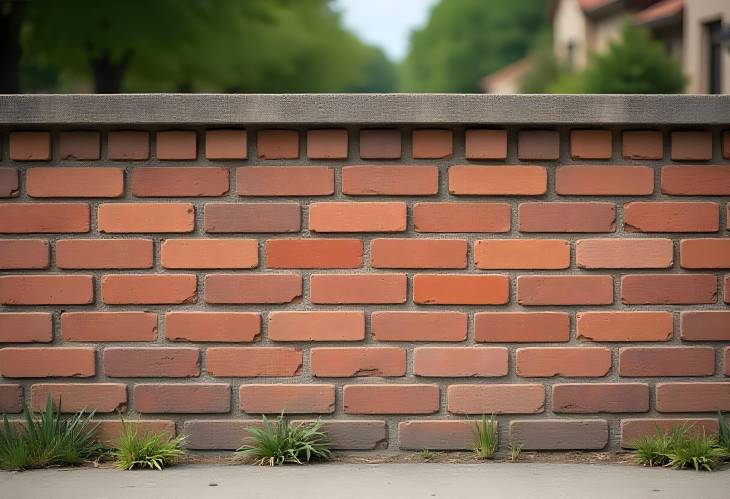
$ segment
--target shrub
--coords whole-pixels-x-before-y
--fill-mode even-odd
[[[3,426],[0,432],[0,468],[8,470],[19,470],[57,465],[75,465],[100,454],[102,449],[94,440],[97,425],[91,423],[94,413],[85,414],[83,410],[70,417],[61,416],[60,406],[55,411],[50,395],[47,400],[45,409],[36,415],[24,403],[23,410],[25,421],[25,428],[18,430],[4,417]]]
[[[146,468],[160,470],[174,463],[177,459],[185,454],[182,448],[185,439],[184,435],[173,438],[163,432],[146,432],[140,436],[132,425],[122,420],[122,433],[112,454],[116,461],[117,468],[123,470]]]
[[[489,419],[483,414],[481,422],[475,422],[476,443],[475,444],[474,451],[478,458],[483,459],[489,459],[493,456],[498,446],[497,423],[494,413]]]
[[[331,456],[331,451],[321,428],[321,422],[293,424],[286,421],[282,413],[276,420],[272,421],[263,416],[262,421],[262,428],[252,427],[248,429],[251,442],[242,446],[238,450],[239,454],[245,458],[254,460],[254,464],[276,466],[288,463],[303,464],[312,460],[328,460]]]

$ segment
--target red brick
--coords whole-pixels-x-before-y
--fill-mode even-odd
[[[533,342],[568,342],[570,337],[570,317],[567,313],[559,312],[480,312],[475,314],[475,341],[482,342],[516,343]]]
[[[540,413],[544,411],[545,397],[545,389],[542,384],[465,384],[463,385],[449,385],[447,394],[448,412],[455,414],[521,414]]]
[[[635,443],[639,438],[647,436],[655,436],[658,430],[662,432],[667,433],[676,428],[689,426],[689,430],[693,433],[717,434],[718,430],[718,423],[716,419],[702,418],[684,419],[686,418],[646,418],[636,419],[630,418],[621,420],[621,447],[630,449],[635,447]]]
[[[0,204],[0,233],[84,233],[89,232],[90,220],[89,205],[85,203],[14,203]]]
[[[371,313],[371,321],[370,325],[373,338],[377,341],[429,341],[433,342],[442,341],[465,341],[467,333],[467,314],[460,312],[447,312],[387,311],[380,311]]]
[[[559,158],[559,143],[560,139],[559,132],[551,130],[521,130],[518,134],[518,158],[522,160],[555,160]]]
[[[614,203],[600,203],[536,202],[534,203],[521,203],[518,208],[519,216],[519,231],[524,232],[615,232],[616,210]]]
[[[363,260],[363,240],[355,239],[270,239],[265,242],[266,268],[289,268],[300,269],[323,268],[357,268],[362,266]]]
[[[49,267],[50,255],[50,246],[48,240],[36,239],[10,239],[8,240],[0,240],[0,269],[45,269]]]
[[[125,410],[127,402],[127,388],[125,384],[104,383],[84,384],[76,383],[72,384],[34,384],[31,388],[31,401],[30,405],[33,410],[40,411],[44,410],[49,396],[53,401],[54,407],[66,413],[73,413],[81,411],[101,413],[108,413]]]
[[[682,268],[697,269],[726,268],[730,268],[730,239],[686,239],[681,241],[680,246],[680,264]]]
[[[122,168],[80,167],[41,167],[37,168],[29,168],[26,173],[26,189],[29,196],[42,198],[51,197],[99,197],[112,198],[122,196],[124,191],[124,174]]]
[[[690,376],[712,376],[715,372],[715,352],[713,348],[707,347],[631,347],[629,348],[621,348],[619,352],[619,374],[623,377]]]
[[[654,190],[654,169],[643,166],[626,166],[611,165],[607,166],[564,166],[556,169],[555,191],[558,195],[590,195],[613,196],[638,195],[651,195]]]
[[[59,147],[61,160],[100,160],[100,150],[101,134],[96,131],[71,131],[69,132],[63,132],[59,134]]]
[[[709,274],[657,275],[649,274],[635,274],[622,276],[621,281],[621,294],[622,302],[626,304],[696,304],[715,303],[717,299],[717,281],[716,276]]]
[[[553,413],[616,413],[647,412],[649,408],[649,385],[642,383],[602,383],[584,384],[577,383],[573,384],[560,384],[552,386]]]
[[[478,166],[456,165],[449,167],[449,193],[456,195],[505,195],[509,196],[524,195],[541,195],[545,193],[547,188],[547,172],[545,168],[540,166]]]
[[[326,167],[305,167],[299,166],[293,167],[275,166],[273,167],[242,167],[236,169],[236,185],[237,193],[242,196],[327,196],[334,193],[334,170]]]
[[[141,420],[137,419],[131,420],[125,419],[123,423],[121,420],[114,420],[92,421],[92,424],[98,424],[95,435],[95,439],[102,444],[108,447],[117,445],[122,434],[124,426],[131,426],[138,435],[142,435],[146,433],[161,433],[171,438],[175,437],[176,433],[175,426],[175,422],[170,420]]]
[[[26,131],[24,132],[11,132],[9,135],[9,155],[11,160],[20,161],[45,161],[50,160],[52,156],[51,147],[51,136],[49,132],[39,131]]]
[[[692,166],[666,166],[662,168],[661,175],[662,192],[665,194],[676,195],[730,195],[730,166],[713,165],[709,166],[694,165]]]
[[[326,420],[320,421],[322,430],[325,435],[331,449],[336,450],[370,450],[387,447],[387,430],[385,421],[371,420],[348,420]],[[310,424],[315,421],[292,420],[292,424],[300,424],[302,421]]]
[[[364,376],[397,377],[406,375],[406,353],[405,349],[387,347],[379,348],[368,346],[369,347],[346,348],[341,347],[327,348],[311,348],[311,372],[314,377],[349,377]]]
[[[5,347],[0,350],[0,375],[6,378],[32,378],[55,377],[93,377],[95,373],[95,350],[91,348],[68,348],[52,347],[23,348]]]
[[[36,342],[45,343],[53,341],[53,319],[50,313],[33,312],[31,313],[0,313],[0,343],[32,343]]]
[[[401,156],[401,131],[397,129],[365,129],[360,131],[359,153],[361,159],[399,159]]]
[[[438,193],[439,185],[439,172],[437,166],[420,166],[416,165],[398,166],[393,165],[385,166],[376,166],[359,165],[342,167],[342,193],[348,195],[362,195],[367,196],[386,195],[395,196],[418,195],[434,195]]]
[[[268,339],[274,341],[360,341],[364,339],[365,333],[365,322],[364,313],[360,311],[274,311],[269,313],[268,320]]]
[[[310,159],[346,159],[348,156],[348,132],[344,129],[314,129],[307,131],[307,157]]]
[[[233,129],[206,130],[205,135],[205,155],[206,159],[217,160],[224,160],[247,159],[247,134],[246,130]]]
[[[106,348],[103,353],[104,371],[105,375],[109,377],[196,377],[200,375],[200,352],[199,348],[177,347],[152,347],[150,348]]]
[[[497,347],[417,347],[413,353],[413,370],[415,375],[429,377],[495,377],[506,376],[508,372],[508,358],[509,354],[507,348]]]
[[[195,223],[195,209],[191,203],[102,203],[98,209],[98,223],[99,231],[103,233],[148,233],[159,232],[180,233],[193,232]]]
[[[613,277],[606,275],[556,275],[552,276],[522,275],[517,278],[517,295],[518,303],[522,305],[607,305],[613,303]]]
[[[150,147],[149,140],[149,133],[145,131],[113,131],[108,133],[107,152],[107,157],[111,160],[148,160]]]
[[[440,390],[438,385],[420,384],[361,384],[357,385],[347,385],[343,387],[344,410],[346,414],[433,414],[439,411]]]
[[[170,341],[213,342],[253,342],[259,337],[261,326],[261,318],[257,312],[166,312],[165,317],[165,337]]]
[[[629,232],[716,232],[719,228],[719,212],[717,203],[707,202],[635,202],[624,205],[624,218],[625,230]]]
[[[415,304],[452,304],[475,305],[499,305],[509,303],[509,277],[504,275],[469,275],[447,274],[418,274],[413,277],[413,299]]]
[[[398,423],[398,445],[400,449],[409,450],[420,450],[424,449],[437,450],[471,450],[475,444],[475,423],[471,421],[457,420],[411,420]]]
[[[93,277],[89,275],[8,275],[0,277],[0,304],[9,305],[76,305],[92,303],[94,295],[93,286]]]
[[[270,303],[276,304],[291,303],[302,296],[302,279],[300,275],[294,274],[210,274],[205,276],[205,299],[206,303],[225,304]]]
[[[452,130],[448,129],[418,129],[413,131],[412,138],[412,155],[414,159],[437,159],[451,157],[453,150],[453,145]]]
[[[724,131],[723,135],[722,154],[724,159],[730,159],[730,131]]]
[[[299,159],[299,132],[295,130],[260,130],[257,134],[257,158],[266,160],[275,159]]]
[[[170,130],[157,132],[156,137],[156,155],[158,160],[193,160],[197,158],[197,142],[196,132],[192,130]]]
[[[609,130],[571,130],[570,135],[570,145],[571,157],[575,159],[610,159],[612,155],[612,132]]]
[[[622,156],[627,159],[663,159],[663,143],[662,132],[657,130],[634,130],[632,131],[624,131],[622,135]]]
[[[467,159],[486,160],[493,160],[506,159],[507,155],[507,135],[506,130],[474,129],[470,129],[465,131],[465,156]]]
[[[610,312],[580,312],[576,314],[577,339],[599,342],[667,341],[673,336],[673,316],[671,312],[657,311],[634,311],[624,312],[612,311]]]
[[[335,385],[323,384],[295,385],[291,384],[253,384],[251,385],[241,385],[239,390],[240,404],[241,411],[251,414],[332,414],[335,409]]]
[[[609,373],[612,363],[611,350],[607,348],[593,348],[583,347],[549,348],[531,347],[533,348],[520,348],[516,350],[515,360],[517,376],[526,377],[602,377]]]
[[[317,202],[311,204],[309,208],[309,230],[315,232],[400,232],[406,230],[406,204],[402,202]]]
[[[212,347],[207,350],[206,357],[207,371],[209,375],[219,377],[261,377],[265,376],[288,377],[298,375],[302,364],[302,351],[291,348],[283,348],[265,347],[261,348],[239,347],[230,348],[226,347]]]
[[[656,411],[661,412],[713,412],[730,410],[730,383],[716,382],[667,382],[656,384]]]
[[[432,269],[436,268],[457,269],[465,269],[467,262],[467,244],[466,240],[448,239],[437,239],[379,238],[371,241],[371,265],[375,268],[421,268]]]
[[[376,304],[397,303],[405,303],[407,291],[407,276],[403,274],[312,274],[310,281],[310,301],[315,304],[347,304],[370,303]]]
[[[136,269],[153,268],[153,243],[151,239],[64,239],[56,242],[56,264],[58,268],[65,269]]]
[[[227,168],[205,167],[159,167],[136,167],[131,170],[131,185],[132,193],[138,197],[210,197],[221,196],[227,193],[229,189],[229,174]]]
[[[211,233],[272,233],[299,232],[301,228],[301,210],[299,203],[209,203],[205,205],[204,222],[205,231]]]
[[[673,243],[671,239],[584,239],[576,242],[576,263],[579,268],[596,269],[646,268],[670,268],[673,263]]]
[[[195,274],[114,274],[112,275],[104,275],[101,280],[101,291],[103,303],[110,304],[172,304],[195,303],[197,299],[197,280]]]
[[[19,183],[18,170],[14,168],[4,168],[0,167],[0,198],[17,197],[19,194]]]
[[[684,341],[730,341],[730,311],[684,311],[680,313],[680,321],[681,339]]]
[[[154,341],[157,337],[157,314],[152,312],[144,312],[131,311],[127,312],[62,312],[60,319],[62,339],[67,342],[103,342],[134,341],[139,342]]]
[[[540,239],[487,239],[474,241],[474,259],[476,267],[482,269],[562,269],[570,267],[570,246],[568,241],[564,240]]]
[[[191,268],[214,269],[240,269],[253,268],[258,265],[258,241],[253,239],[167,239],[162,242],[160,251],[162,267],[170,269],[186,269]]]
[[[188,420],[183,423],[183,434],[187,436],[185,443],[186,449],[203,450],[236,450],[249,440],[251,436],[248,429],[262,428],[263,424],[261,420],[248,419],[244,420],[214,419],[206,420]],[[271,422],[275,427],[277,423]]]
[[[671,133],[671,156],[672,160],[708,160],[712,159],[712,136],[710,132],[700,131],[676,131]]]
[[[509,232],[511,224],[511,209],[509,204],[502,203],[461,202],[456,203],[439,202],[435,203],[416,203],[413,208],[414,230],[420,232]]]
[[[133,398],[135,409],[141,413],[183,413],[187,414],[200,413],[228,413],[231,408],[231,388],[229,384],[217,383],[180,383],[176,384],[138,384],[134,386]]]
[[[608,421],[601,419],[545,419],[541,420],[516,420],[510,422],[510,441],[519,443],[524,450],[596,450],[603,449],[608,442],[609,436]]]
[[[0,384],[0,413],[4,414],[15,413],[20,413],[22,409],[23,393],[23,389],[21,385],[11,384]]]

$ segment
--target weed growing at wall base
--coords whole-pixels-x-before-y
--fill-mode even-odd
[[[483,414],[481,422],[475,422],[476,443],[475,444],[474,451],[478,458],[483,459],[488,459],[492,458],[497,449],[498,445],[497,423],[495,415],[493,413],[489,419]]]
[[[655,435],[642,437],[636,440],[634,444],[636,449],[635,454],[640,464],[647,466],[664,466],[679,469],[691,468],[697,471],[703,470],[711,471],[718,467],[724,460],[730,457],[730,453],[718,443],[718,439],[714,436],[692,431],[694,427],[685,424],[668,432],[664,432],[657,427]]]
[[[282,414],[274,421],[262,416],[262,428],[253,427],[248,429],[251,443],[245,444],[238,449],[239,454],[246,459],[253,459],[254,464],[274,466],[282,465],[286,463],[304,464],[313,460],[327,460],[332,456],[325,435],[321,430],[321,422],[293,424],[287,421]]]
[[[171,438],[165,432],[146,432],[140,436],[132,425],[122,420],[122,433],[112,454],[116,460],[118,469],[127,470],[146,468],[160,470],[172,464],[185,453],[182,447],[186,436]]]

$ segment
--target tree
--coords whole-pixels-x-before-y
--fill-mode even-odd
[[[504,0],[441,0],[432,10],[425,26],[411,34],[409,51],[402,68],[402,89],[407,91],[428,92],[478,92],[478,83],[482,77],[525,56],[531,44],[534,35],[545,22],[545,0],[522,0],[509,2]]]
[[[387,93],[396,91],[397,87],[397,71],[396,66],[392,63],[383,50],[377,47],[369,47],[369,53],[367,61],[364,68],[365,78],[345,90],[349,92],[362,93]]]
[[[26,1],[12,0],[0,0],[0,94],[9,93],[18,93],[20,89],[20,64],[22,51],[21,42],[21,30],[27,6]]]

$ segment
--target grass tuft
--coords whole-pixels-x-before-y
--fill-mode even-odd
[[[729,453],[730,453],[730,426],[720,410],[717,416],[719,429],[718,436],[718,445]]]
[[[493,413],[489,419],[483,414],[481,422],[475,422],[475,434],[476,440],[474,448],[474,452],[479,459],[488,459],[492,458],[497,449],[498,445],[497,423],[495,415]]]
[[[127,470],[149,468],[147,469],[161,470],[172,464],[186,452],[181,448],[185,440],[184,435],[172,438],[165,432],[145,432],[140,436],[134,426],[122,419],[122,433],[112,453],[118,469]]]
[[[522,450],[522,443],[513,441],[509,443],[510,457],[510,462],[517,462],[521,456]]]
[[[263,416],[261,428],[252,427],[248,429],[250,436],[250,443],[245,444],[238,449],[239,454],[247,459],[252,459],[255,464],[274,466],[282,465],[286,463],[303,464],[315,460],[328,460],[331,456],[331,451],[325,435],[321,430],[321,422],[292,424],[286,420],[283,414],[273,421]]]
[[[686,424],[673,429],[667,433],[657,427],[654,435],[641,437],[634,442],[635,453],[640,464],[647,466],[664,466],[679,469],[691,468],[697,471],[702,470],[711,471],[718,467],[724,460],[729,457],[730,453],[718,443],[718,439],[714,436],[694,431],[692,426]]]

